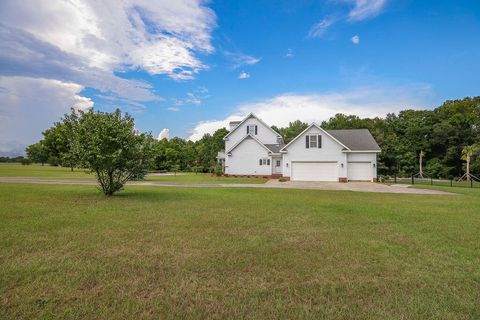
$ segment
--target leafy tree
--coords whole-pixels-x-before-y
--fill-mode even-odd
[[[44,138],[44,144],[47,150],[50,165],[56,165],[60,164],[63,166],[70,167],[72,171],[78,162],[78,157],[74,152],[74,148],[72,147],[74,139],[73,130],[78,121],[78,116],[72,108],[72,113],[64,117],[61,122],[58,122],[52,127],[43,132]]]
[[[41,163],[43,167],[45,161],[46,163],[49,157],[49,156],[47,148],[44,143],[42,139],[41,141],[37,142],[38,143],[33,144],[26,148],[26,152],[29,160],[36,163]]]
[[[153,157],[153,137],[149,134],[140,134],[136,132],[133,118],[126,113],[123,117],[119,109],[112,113],[94,111],[80,112],[77,116],[73,110],[71,117],[78,118],[73,128],[73,152],[78,158],[79,164],[94,173],[102,191],[109,196],[121,189],[127,181],[144,177]]]
[[[294,138],[308,127],[308,124],[303,122],[299,120],[295,120],[297,121],[290,122],[288,126],[284,128],[279,128],[275,126],[272,126],[272,129],[280,134],[283,138],[285,143],[289,143]]]

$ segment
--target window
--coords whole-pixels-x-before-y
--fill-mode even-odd
[[[253,125],[248,125],[247,128],[247,134],[256,135],[257,135],[258,131],[258,129],[257,125],[251,124]]]
[[[317,136],[315,135],[311,135],[310,138],[310,148],[316,148],[317,146]]]
[[[260,159],[259,160],[259,165],[270,165],[270,159],[264,158]]]
[[[280,160],[276,160],[276,167],[280,167],[281,165],[281,161]]]
[[[306,135],[306,148],[321,148],[322,146],[322,136],[320,135]]]

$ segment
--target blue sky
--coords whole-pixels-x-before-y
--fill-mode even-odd
[[[4,0],[0,6],[0,152],[4,154],[19,152],[26,146],[41,138],[41,131],[47,128],[71,107],[110,110],[119,107],[135,116],[138,129],[158,135],[163,128],[168,128],[171,136],[196,139],[250,112],[255,112],[268,124],[283,125],[297,119],[308,122],[325,120],[339,112],[369,116],[381,116],[407,108],[431,108],[446,100],[478,95],[480,66],[480,1],[331,0],[321,1],[207,1],[188,0],[166,1],[127,0],[121,3],[113,0],[98,3],[91,0],[23,2]]]

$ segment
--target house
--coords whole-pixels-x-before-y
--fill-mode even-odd
[[[230,132],[224,137],[225,145],[225,152],[219,153],[218,160],[224,167],[225,174],[232,176],[255,176],[284,177],[291,180],[308,181],[335,181],[339,182],[356,181],[376,181],[377,175],[377,155],[381,150],[368,129],[326,130],[313,123],[286,145],[281,135],[253,114],[249,114],[243,121],[230,121]]]

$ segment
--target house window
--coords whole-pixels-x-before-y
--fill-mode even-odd
[[[317,136],[315,135],[311,135],[310,138],[310,148],[316,148],[317,146]]]
[[[259,165],[270,165],[270,159],[266,158],[261,158],[263,159],[259,159]]]
[[[257,125],[251,124],[253,125],[248,125],[247,128],[247,134],[256,135],[257,135],[258,131],[258,129]]]
[[[276,167],[280,167],[281,165],[281,161],[280,160],[276,160]]]
[[[321,148],[322,146],[322,136],[320,135],[306,135],[306,148]]]

